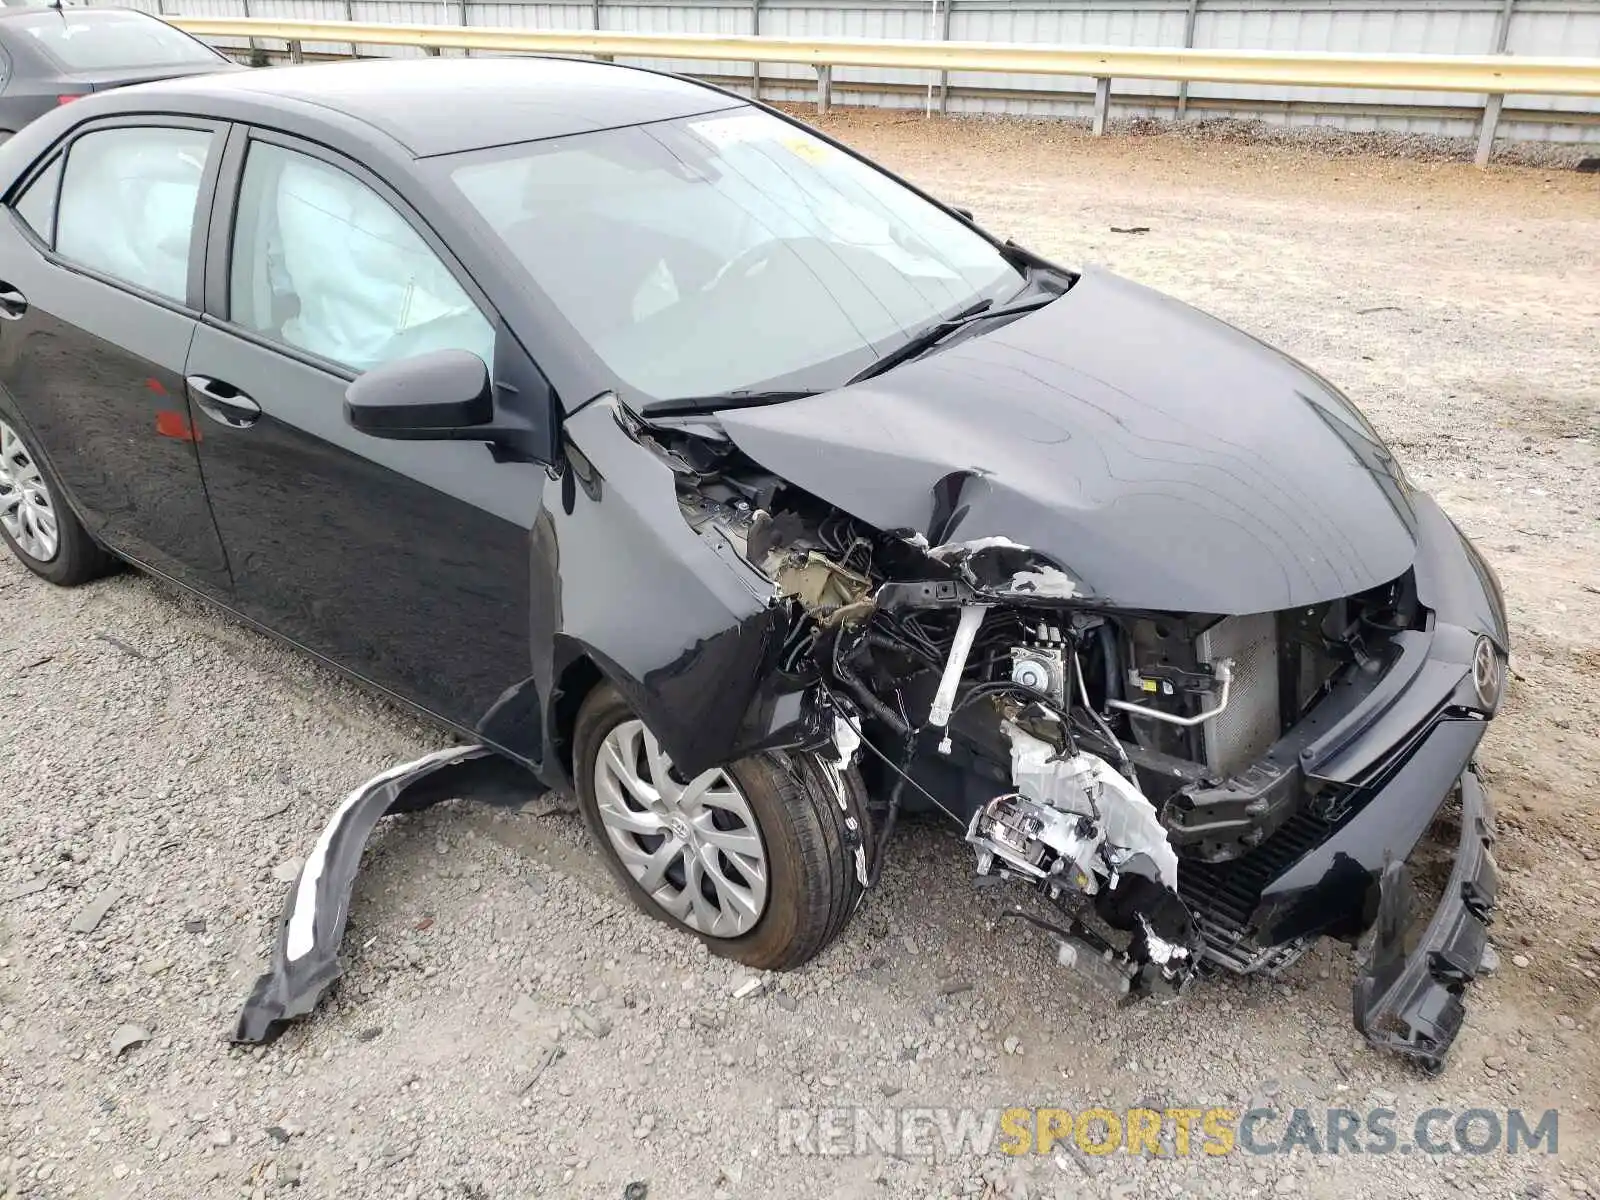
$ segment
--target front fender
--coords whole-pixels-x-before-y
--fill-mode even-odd
[[[801,744],[811,738],[800,685],[777,676],[777,659],[792,619],[770,581],[737,556],[724,553],[689,527],[682,514],[672,470],[624,428],[616,400],[604,396],[568,418],[566,432],[583,464],[580,487],[568,474],[548,485],[546,509],[551,515],[553,584],[558,598],[552,607],[549,695],[563,690],[573,664],[587,661],[615,685],[681,770],[690,776],[763,747]],[[546,745],[560,745],[567,731],[560,726],[573,715],[568,704],[547,705]]]

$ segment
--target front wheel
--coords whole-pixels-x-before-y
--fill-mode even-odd
[[[574,731],[574,766],[580,808],[605,860],[628,894],[648,914],[699,936],[713,952],[761,970],[787,970],[811,960],[840,935],[859,901],[865,805],[860,776],[852,767],[842,770],[813,753],[763,753],[686,778],[678,772],[653,735],[612,686],[603,683],[585,699]]]

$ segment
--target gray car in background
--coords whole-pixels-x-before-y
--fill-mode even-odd
[[[62,8],[29,5],[0,7],[0,142],[5,140],[41,114],[81,96],[116,87],[179,76],[243,68],[187,34],[154,17],[133,10]]]

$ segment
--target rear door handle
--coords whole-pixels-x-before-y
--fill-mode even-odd
[[[250,427],[260,418],[262,411],[259,405],[248,396],[224,381],[200,375],[186,377],[192,400],[206,415],[224,426],[241,429]]]
[[[28,308],[28,303],[26,298],[23,294],[8,283],[0,282],[0,319],[11,320],[17,320],[24,316]]]

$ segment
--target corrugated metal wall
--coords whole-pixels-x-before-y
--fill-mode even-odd
[[[1004,0],[702,0],[694,4],[656,0],[550,3],[539,0],[120,0],[165,14],[350,19],[362,21],[697,33],[752,33],[794,36],[835,36],[1132,46],[1195,46],[1200,48],[1493,54],[1503,38],[1506,53],[1545,56],[1600,56],[1600,0]],[[1193,84],[1183,102],[1188,120],[1225,116],[1353,129],[1471,136],[1485,98],[1481,95]],[[1066,77],[953,73],[943,82],[935,72],[845,67],[834,71],[834,102],[922,108],[946,83],[948,111],[1087,116],[1092,106],[1093,80]],[[1509,96],[1498,136],[1518,140],[1600,142],[1600,101],[1579,98]],[[1180,86],[1146,81],[1113,81],[1112,116],[1177,116]],[[769,63],[760,69],[763,99],[807,100],[816,94],[810,68]],[[675,60],[637,60],[645,64],[749,87],[749,65]],[[362,54],[418,54],[411,48],[357,47]],[[306,45],[307,53],[350,53],[349,45]]]

